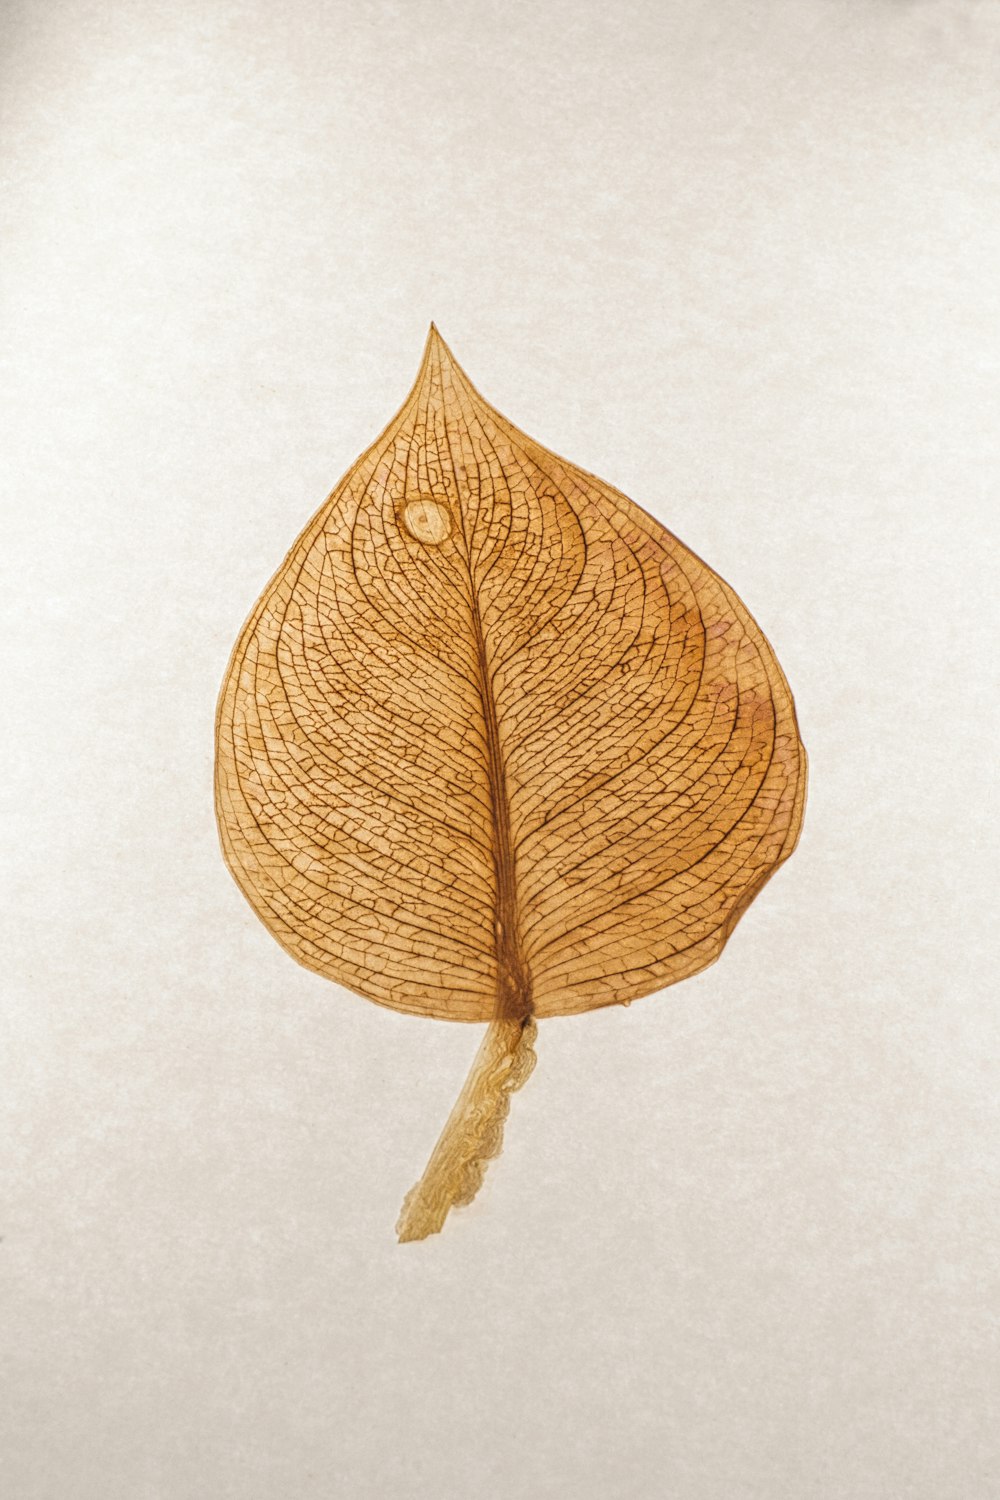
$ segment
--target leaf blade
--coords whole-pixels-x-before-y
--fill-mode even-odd
[[[298,960],[376,1001],[416,1013],[465,1020],[491,1019],[504,986],[539,1018],[631,999],[696,972],[717,957],[742,910],[793,848],[802,816],[805,764],[790,692],[770,646],[732,589],[628,497],[536,444],[483,401],[433,330],[417,380],[400,413],[331,495],[273,579],[238,641],[219,703],[217,807],[227,861],[261,918]]]

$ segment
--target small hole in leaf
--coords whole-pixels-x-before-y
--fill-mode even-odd
[[[418,541],[429,544],[438,544],[447,538],[451,530],[451,519],[447,508],[438,501],[428,498],[421,498],[410,502],[404,507],[403,520],[407,531]]]

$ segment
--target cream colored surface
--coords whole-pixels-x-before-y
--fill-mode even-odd
[[[3,9],[4,292],[4,1001],[0,1492],[14,1500],[467,1500],[988,1500],[996,1491],[998,1131],[995,885],[997,392],[1000,361],[1000,10],[989,2],[489,3],[14,3]],[[295,531],[394,411],[413,376],[431,317],[492,400],[541,441],[635,497],[732,582],[773,642],[794,689],[813,779],[802,845],[742,921],[719,964],[657,998],[540,1026],[536,1075],[513,1101],[502,1166],[441,1238],[399,1247],[390,1226],[471,1060],[477,1033],[368,1006],[295,965],[255,919],[222,865],[211,812],[212,716],[231,640]]]

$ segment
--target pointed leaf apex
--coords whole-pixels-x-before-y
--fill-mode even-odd
[[[451,358],[450,351],[436,324],[432,321],[429,325],[425,353],[435,352],[439,357]]]
[[[436,324],[431,322],[429,327],[416,384],[421,385],[431,381],[439,382],[445,372],[452,382],[462,383],[472,391],[473,387],[442,336]]]

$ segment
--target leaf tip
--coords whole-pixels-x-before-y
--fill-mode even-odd
[[[424,354],[425,361],[432,356],[442,363],[446,363],[451,366],[456,367],[457,363],[449,347],[435,322],[431,321],[429,327]]]

